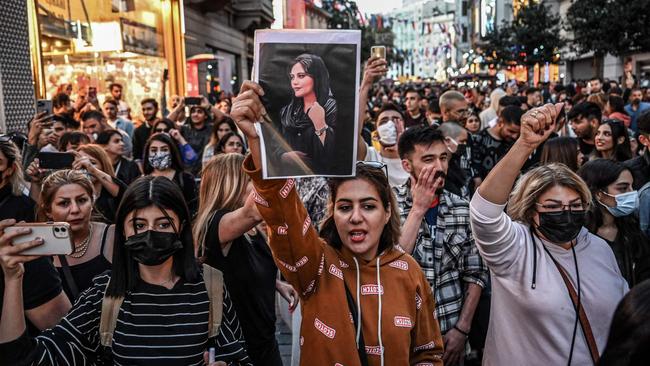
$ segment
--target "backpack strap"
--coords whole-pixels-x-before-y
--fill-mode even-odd
[[[99,332],[101,345],[105,347],[110,347],[112,342],[114,330],[115,330],[119,310],[124,300],[124,296],[116,297],[108,297],[105,292],[102,303]]]
[[[206,288],[210,300],[209,319],[209,337],[212,338],[219,334],[220,326],[223,314],[223,307],[224,285],[222,272],[206,264],[203,264],[203,275]]]

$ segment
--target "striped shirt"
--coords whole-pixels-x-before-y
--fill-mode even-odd
[[[251,365],[244,347],[244,339],[228,292],[224,290],[222,322],[217,337],[208,339],[209,307],[210,303],[204,282],[188,283],[181,280],[171,290],[140,281],[133,292],[128,292],[119,311],[111,349],[102,351],[99,334],[102,298],[111,274],[107,272],[93,279],[93,286],[82,293],[70,312],[57,326],[34,339],[23,336],[17,340],[0,345],[0,359],[7,360],[9,365],[24,362],[29,365],[101,365],[105,364],[124,365],[203,365],[203,353],[210,347],[216,347],[217,360],[223,360],[235,365]]]

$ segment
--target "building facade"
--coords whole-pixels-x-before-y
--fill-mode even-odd
[[[3,4],[4,18],[0,25],[0,31],[3,35],[3,50],[0,54],[0,133],[4,133],[17,130],[26,132],[27,123],[35,113],[34,92],[34,87],[30,59],[30,47],[29,28],[27,16],[29,12],[28,2],[21,0],[4,0]]]
[[[402,64],[391,65],[390,76],[397,78],[404,77],[412,77],[429,78],[441,81],[458,74],[458,70],[467,64],[463,55],[469,51],[471,46],[470,29],[471,9],[469,1],[456,0],[452,2],[441,0],[405,0],[403,6],[385,15],[395,35],[394,46],[406,61]]]
[[[187,57],[198,61],[193,63],[188,63],[187,75],[188,83],[188,93],[192,95],[199,94],[208,95],[212,102],[225,95],[229,95],[237,92],[242,81],[250,77],[253,65],[254,37],[254,29],[269,28],[273,20],[273,5],[271,0],[192,0],[185,2],[184,16],[185,24],[185,50]]]
[[[68,84],[73,85],[73,95],[97,94],[98,99],[102,101],[111,83],[123,84],[123,98],[137,113],[140,100],[147,97],[159,99],[163,92],[163,79],[166,74],[169,81],[166,85],[169,93],[182,93],[184,89],[182,22],[182,0],[117,0],[94,2],[55,0],[27,0],[34,7],[29,9],[30,31],[33,36],[30,42],[36,97],[41,98],[51,98],[57,93],[63,91]]]

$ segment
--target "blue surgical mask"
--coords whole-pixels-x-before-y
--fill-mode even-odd
[[[616,203],[616,207],[610,207],[601,203],[614,217],[622,217],[630,215],[634,213],[638,209],[639,203],[638,191],[632,191],[621,194],[615,195],[609,194],[605,192],[602,193],[615,199]]]

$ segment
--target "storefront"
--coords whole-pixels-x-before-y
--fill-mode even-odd
[[[185,54],[183,36],[183,17],[182,0],[27,0],[31,3],[30,14],[30,31],[32,39],[32,63],[38,98],[50,98],[66,84],[73,84],[73,94],[95,86],[100,100],[108,93],[108,84],[115,82],[124,85],[123,98],[131,107],[135,116],[139,111],[139,101],[149,97],[160,100],[163,76],[168,69],[167,96],[174,94],[185,95]]]

